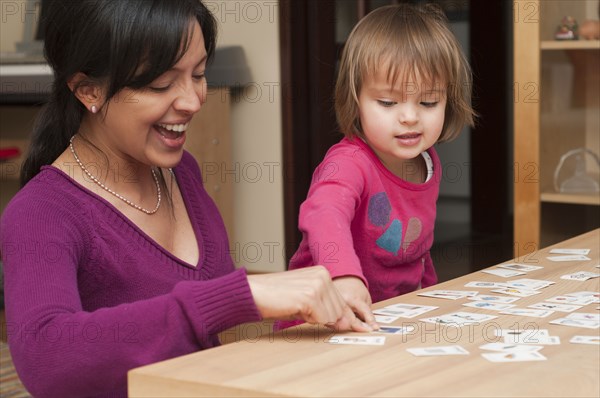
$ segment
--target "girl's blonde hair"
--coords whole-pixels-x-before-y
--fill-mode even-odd
[[[341,130],[347,137],[362,136],[359,117],[358,99],[364,77],[368,75],[374,76],[382,67],[387,68],[387,79],[393,87],[398,79],[402,82],[407,82],[418,74],[424,84],[433,85],[445,84],[447,100],[444,125],[439,141],[448,141],[456,138],[465,125],[473,126],[475,113],[471,106],[471,89],[472,83],[471,70],[458,42],[447,26],[448,21],[440,8],[431,4],[420,6],[402,4],[378,8],[367,15],[353,29],[343,50],[335,92],[335,107],[337,119]]]

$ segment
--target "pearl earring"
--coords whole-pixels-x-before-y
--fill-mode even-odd
[[[92,110],[90,111],[94,114],[97,113],[98,110],[97,109],[96,105],[92,105],[90,110]]]

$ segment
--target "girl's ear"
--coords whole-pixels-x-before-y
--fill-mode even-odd
[[[102,89],[97,83],[93,82],[82,72],[78,72],[69,79],[67,83],[68,86],[75,96],[90,112],[97,113],[104,101],[104,98]]]

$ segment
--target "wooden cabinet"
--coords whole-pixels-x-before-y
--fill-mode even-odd
[[[566,157],[561,168],[557,170],[562,158],[571,150],[582,148],[580,165],[584,165],[588,176],[598,183],[598,162],[588,151],[600,156],[600,40],[555,40],[554,34],[563,17],[572,15],[580,25],[587,19],[599,20],[599,0],[518,0],[513,3],[514,50],[514,222],[515,256],[519,256],[600,226],[600,194],[595,191],[568,193],[561,190],[561,183],[576,173],[577,156]]]

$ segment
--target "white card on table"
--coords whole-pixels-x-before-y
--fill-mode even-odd
[[[495,336],[500,337],[513,336],[517,339],[522,337],[527,338],[544,337],[548,337],[549,333],[548,329],[495,329]]]
[[[475,324],[487,321],[498,317],[496,316],[483,314],[464,312],[457,312],[453,313],[434,317],[419,319],[424,322],[438,324],[446,325],[455,327],[459,327],[464,326],[470,324]]]
[[[549,286],[556,282],[549,281],[523,278],[522,279],[514,280],[505,282],[506,286],[510,288],[522,289],[531,290],[539,290]]]
[[[360,335],[362,336],[354,335],[337,335],[330,337],[327,341],[328,343],[333,344],[359,345],[384,345],[386,337],[384,336],[368,336]]]
[[[374,333],[385,334],[400,335],[412,332],[416,328],[413,326],[406,326],[402,327],[396,326],[380,326],[379,330],[375,330]]]
[[[513,362],[536,361],[543,361],[547,359],[547,358],[537,351],[517,351],[515,352],[487,353],[481,354],[484,358],[492,362]]]
[[[527,316],[532,317],[543,318],[548,316],[554,313],[554,311],[550,310],[537,309],[525,308],[510,308],[499,312],[502,314],[518,316]]]
[[[431,347],[409,348],[407,350],[408,352],[416,356],[436,356],[459,355],[467,355],[470,353],[465,349],[458,345],[452,345],[450,346],[435,346]]]
[[[585,281],[590,279],[599,277],[600,275],[600,274],[591,272],[584,271],[580,271],[578,272],[561,276],[561,279],[568,280]]]
[[[584,320],[565,318],[561,318],[548,322],[552,324],[575,327],[594,329],[598,329],[600,326],[600,322],[593,320]]]
[[[493,268],[495,269],[491,269],[483,270],[482,272],[490,274],[507,278],[516,276],[525,275],[526,273],[524,272],[507,269]]]
[[[527,297],[542,293],[539,291],[523,289],[509,288],[505,288],[503,289],[499,289],[493,290],[490,292],[506,294],[508,295],[520,297]]]
[[[477,301],[473,301],[463,304],[463,306],[492,310],[496,311],[500,311],[508,309],[517,306],[513,304],[498,303],[481,300]]]
[[[418,293],[418,296],[445,299],[454,300],[461,299],[467,297],[471,297],[464,294],[451,293],[446,291],[433,290],[435,291],[433,291],[428,292]]]
[[[600,314],[592,313],[573,313],[568,315],[567,314],[566,318],[573,319],[589,321],[595,321],[600,322]]]
[[[567,293],[563,294],[566,296],[579,297],[590,297],[593,299],[592,303],[600,303],[600,292],[588,291],[581,291],[579,292]]]
[[[496,296],[494,295],[478,295],[476,296],[467,298],[470,300],[477,301],[482,301],[493,302],[509,304],[519,300],[521,299],[518,297]]]
[[[592,296],[573,296],[566,295],[562,296],[557,296],[550,298],[544,300],[548,302],[571,304],[584,306],[595,302],[595,298]]]
[[[496,267],[502,268],[509,269],[517,271],[527,272],[536,270],[544,268],[541,266],[536,266],[524,264],[514,263],[509,263],[507,264],[501,264]]]
[[[574,249],[562,248],[564,249],[558,248],[557,248],[550,250],[549,254],[553,254],[574,255],[587,255],[590,253],[590,249]]]
[[[548,260],[556,262],[581,261],[587,261],[592,259],[584,255],[563,255],[561,256],[551,256],[547,257]]]
[[[388,324],[392,323],[400,318],[399,316],[395,316],[381,315],[374,313],[374,315],[376,323],[387,324]]]
[[[377,315],[382,315],[396,317],[409,318],[413,318],[422,314],[438,308],[440,307],[435,306],[413,305],[411,304],[393,304],[380,309],[373,310],[373,313]]]
[[[465,287],[487,288],[503,288],[507,286],[504,283],[500,282],[489,282],[477,281],[473,281],[466,284],[465,283]]]
[[[432,306],[411,304],[405,304],[399,303],[386,306],[381,310],[392,311],[399,314],[397,315],[404,318],[413,318],[422,314],[438,308],[440,308],[436,306]],[[374,310],[374,314],[377,310]]]
[[[542,336],[536,337],[514,336],[504,336],[504,342],[508,344],[522,344],[545,345],[560,345],[560,340],[559,336]]]
[[[585,344],[600,345],[600,336],[587,336],[577,335],[572,338],[571,337],[570,343],[581,344]]]
[[[481,346],[478,348],[485,350],[501,352],[507,352],[528,351],[538,351],[544,348],[543,346],[530,345],[526,344],[509,344],[498,342],[488,343]]]
[[[528,308],[557,311],[562,312],[571,312],[582,308],[582,306],[576,305],[545,302],[542,302],[531,305],[529,305]]]

